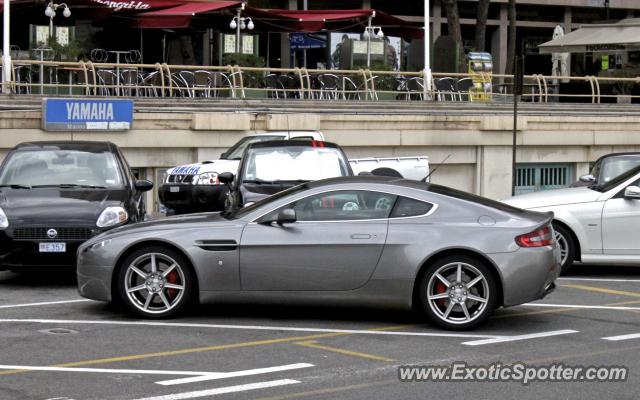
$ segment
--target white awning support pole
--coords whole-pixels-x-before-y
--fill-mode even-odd
[[[428,100],[430,97],[432,88],[431,87],[432,78],[430,62],[430,0],[425,0],[424,3],[424,86],[424,92],[425,92],[423,96],[424,100]]]
[[[2,79],[2,94],[8,94],[10,89],[11,73],[10,37],[10,13],[9,0],[3,0],[3,42]]]

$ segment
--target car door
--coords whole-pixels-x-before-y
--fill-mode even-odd
[[[638,226],[640,226],[640,200],[636,199],[628,199],[624,197],[624,189],[605,202],[602,215],[602,224],[603,246],[604,254],[615,255],[633,255],[640,256],[640,240],[638,236]],[[640,180],[639,180],[629,186],[639,186]]]
[[[396,199],[395,195],[381,192],[343,190],[320,193],[303,198],[271,212],[245,227],[241,240],[240,255],[240,267],[242,290],[271,291],[338,291],[353,290],[365,284],[374,272],[386,240],[389,215]],[[297,221],[289,224],[263,223],[269,220],[275,220],[280,211],[288,208],[295,210]]]

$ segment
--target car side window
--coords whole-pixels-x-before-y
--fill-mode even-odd
[[[392,194],[380,192],[366,191],[333,191],[310,196],[289,204],[271,213],[267,216],[267,220],[271,220],[275,219],[281,210],[287,208],[293,208],[296,212],[296,217],[298,221],[327,221],[384,219],[388,218],[394,206],[397,196]]]
[[[433,204],[409,198],[405,197],[399,197],[393,210],[390,218],[398,218],[425,215],[433,208]]]

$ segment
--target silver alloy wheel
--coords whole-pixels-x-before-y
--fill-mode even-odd
[[[560,249],[561,256],[560,265],[564,266],[567,261],[569,253],[569,248],[568,243],[566,239],[562,234],[557,231],[559,230],[554,230],[554,237],[556,242],[557,242]]]
[[[181,266],[169,256],[159,253],[149,253],[136,258],[127,268],[124,279],[124,286],[127,297],[134,306],[145,313],[154,314],[159,314],[167,312],[177,306],[183,298],[185,290],[185,276]]]
[[[489,298],[489,286],[486,278],[482,272],[471,264],[460,262],[452,262],[437,269],[428,282],[427,289],[428,304],[434,314],[444,321],[451,324],[466,324],[480,317],[486,309]]]

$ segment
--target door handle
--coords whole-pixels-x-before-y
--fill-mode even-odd
[[[349,236],[351,237],[349,238],[354,239],[369,239],[373,236],[369,234],[353,234]]]

